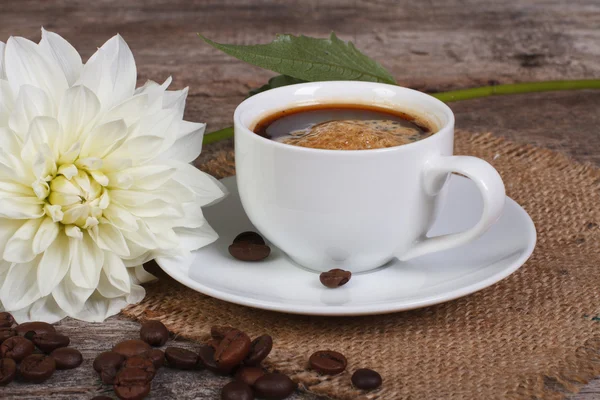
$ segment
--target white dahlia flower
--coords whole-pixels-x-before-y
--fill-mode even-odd
[[[189,164],[200,154],[205,125],[182,120],[188,90],[167,91],[171,78],[161,85],[151,81],[136,90],[136,67],[133,55],[121,35],[110,38],[84,65],[76,50],[60,36],[43,30],[39,45],[22,37],[12,37],[0,45],[0,307],[13,313],[19,322],[30,320],[56,321],[68,316],[89,321],[99,321],[144,298],[145,290],[139,285],[154,278],[141,265],[152,259],[178,257],[189,261],[190,252],[214,241],[218,237],[204,219],[201,208],[223,197],[224,191],[218,181]]]

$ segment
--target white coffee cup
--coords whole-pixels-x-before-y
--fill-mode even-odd
[[[403,260],[463,245],[481,236],[501,215],[505,199],[505,188],[497,171],[485,161],[471,156],[453,156],[454,115],[447,105],[431,96],[408,88],[378,83],[347,81],[333,81],[300,84],[273,89],[248,98],[237,107],[234,116],[235,140],[235,159],[238,189],[245,212],[260,233],[297,263],[312,270],[325,271],[336,268],[359,272],[379,267],[396,257]],[[436,133],[417,142],[396,147],[364,150],[325,150],[294,146],[267,139],[254,133],[253,128],[262,118],[300,105],[329,104],[362,104],[398,110],[425,119],[438,128]],[[482,216],[475,226],[463,232],[434,237],[426,236],[436,217],[444,199],[447,179],[453,171],[471,179],[479,188],[484,204]]]

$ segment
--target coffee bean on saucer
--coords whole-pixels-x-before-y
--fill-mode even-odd
[[[260,367],[248,366],[239,368],[235,375],[235,379],[243,382],[250,386],[253,386],[257,379],[265,375],[265,371]]]
[[[58,333],[42,333],[38,334],[34,333],[30,340],[44,353],[49,353],[58,348],[65,347],[69,345],[70,341],[69,337]],[[31,331],[24,336],[29,339],[29,334]]]
[[[0,358],[0,386],[4,386],[13,381],[16,375],[17,366],[15,360],[8,358]]]
[[[77,350],[72,348],[65,347],[61,347],[56,349],[49,354],[55,360],[56,364],[56,369],[60,370],[64,370],[71,369],[78,367],[83,362],[83,358],[81,353]]]
[[[253,387],[255,393],[259,398],[269,400],[281,400],[286,398],[294,392],[296,388],[296,384],[286,375],[278,373],[269,373],[256,380]]]
[[[225,335],[215,352],[214,358],[218,366],[225,368],[233,368],[242,362],[248,354],[250,350],[251,340],[245,333],[237,330],[232,330]]]
[[[265,241],[260,234],[257,233],[252,231],[246,231],[248,232],[239,233],[233,241],[233,243],[248,243],[260,245],[266,245]]]
[[[242,261],[260,261],[268,257],[271,251],[270,247],[266,245],[261,245],[245,242],[232,243],[229,247],[229,253],[235,258]]]
[[[223,339],[228,332],[235,330],[237,331],[237,329],[229,326],[222,326],[218,325],[216,326],[212,326],[211,329],[211,337],[214,339],[219,341]]]
[[[135,339],[127,340],[121,342],[117,344],[113,347],[112,351],[124,355],[125,357],[129,357],[141,354],[151,349],[151,346],[147,343],[141,340]]]
[[[7,312],[0,312],[0,328],[8,328],[12,327],[15,323],[14,317],[9,313]]]
[[[115,379],[114,388],[115,393],[119,399],[126,400],[141,400],[149,394],[151,386],[150,380],[146,371],[139,368],[124,368],[120,370]]]
[[[198,356],[201,366],[214,373],[222,375],[226,375],[230,373],[233,367],[225,367],[217,364],[214,357],[215,353],[215,349],[211,346],[207,345],[202,345],[199,350]]]
[[[258,365],[268,356],[272,349],[273,345],[273,341],[271,336],[267,335],[262,335],[252,341],[249,354],[247,356],[244,361],[244,365]]]
[[[253,392],[250,386],[240,381],[232,381],[227,384],[222,388],[221,393],[221,400],[253,400],[254,396]]]
[[[153,364],[156,370],[164,366],[165,360],[165,356],[164,352],[158,349],[152,349],[140,355],[140,356],[148,358]]]
[[[329,288],[337,288],[346,284],[351,278],[351,272],[340,269],[333,269],[329,271],[321,273],[319,278],[320,278],[321,283],[325,286]]]
[[[93,363],[93,367],[96,372],[101,373],[102,369],[107,367],[111,367],[118,370],[126,359],[125,355],[111,351],[106,351],[99,354],[95,359]]]
[[[363,368],[355,371],[351,378],[352,383],[356,388],[366,390],[372,390],[380,387],[382,383],[382,379],[380,374],[375,371],[370,369]]]
[[[36,383],[40,383],[45,381],[51,377],[56,369],[56,364],[54,359],[48,355],[40,354],[32,354],[23,359],[19,367],[20,376],[26,381]]]
[[[309,357],[309,364],[312,369],[322,374],[329,375],[335,375],[344,371],[347,365],[347,360],[342,354],[334,351],[317,351]]]
[[[165,357],[170,367],[180,369],[191,369],[195,368],[198,362],[198,358],[197,354],[189,350],[181,348],[173,347],[168,347],[165,351]]]
[[[25,358],[30,355],[34,352],[35,348],[32,342],[20,336],[15,336],[9,338],[3,342],[0,346],[0,354],[2,358],[10,358],[19,363]]]
[[[16,336],[17,334],[16,330],[11,328],[0,328],[0,344],[2,344],[8,338]]]
[[[162,322],[155,320],[151,320],[143,323],[141,327],[140,334],[140,339],[152,346],[163,346],[167,341],[169,337],[169,333],[166,327]]]
[[[16,326],[15,329],[18,335],[23,336],[28,332],[33,331],[37,334],[48,333],[55,333],[56,331],[52,325],[45,322],[37,321],[32,321],[34,322],[29,322],[21,324]]]

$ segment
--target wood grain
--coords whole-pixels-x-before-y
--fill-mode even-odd
[[[200,32],[217,41],[240,43],[269,42],[277,32],[325,36],[333,29],[343,39],[352,40],[368,54],[382,62],[403,85],[431,92],[489,84],[552,79],[580,79],[600,76],[600,4],[595,0],[564,1],[558,0],[521,0],[501,2],[493,0],[434,0],[414,2],[407,0],[309,0],[301,2],[254,0],[53,0],[0,1],[0,41],[17,34],[38,41],[41,26],[63,35],[87,58],[106,40],[118,32],[124,36],[136,57],[139,84],[148,79],[161,81],[171,74],[174,78],[173,88],[190,87],[186,116],[189,120],[209,122],[209,131],[229,125],[234,108],[244,97],[248,89],[259,86],[272,74],[235,60],[202,43],[195,34]],[[450,104],[457,115],[457,128],[475,132],[490,131],[522,142],[533,143],[566,152],[578,160],[600,164],[600,112],[600,91],[581,91],[497,97]],[[119,340],[137,336],[138,324],[115,316],[102,324],[89,324],[67,319],[58,328],[71,336],[73,345],[84,353],[85,365],[71,372],[60,371],[46,384],[35,386],[16,383],[0,389],[0,398],[37,399],[88,399],[105,390],[91,369],[93,357]],[[165,369],[155,379],[151,399],[215,399],[226,380],[204,372],[176,372]],[[579,400],[600,399],[600,380],[595,380],[572,398]],[[297,393],[293,399],[316,399],[312,395]],[[182,346],[194,348],[196,344],[183,342]]]

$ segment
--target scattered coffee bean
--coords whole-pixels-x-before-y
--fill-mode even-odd
[[[114,388],[115,393],[119,399],[126,400],[141,400],[149,394],[151,386],[147,373],[145,370],[138,368],[124,368],[120,370],[115,379]]]
[[[230,373],[232,369],[231,367],[225,367],[217,364],[214,358],[215,353],[215,349],[211,346],[207,345],[202,345],[199,350],[198,356],[200,361],[201,365],[211,372],[222,375],[226,375]]]
[[[373,370],[364,368],[355,371],[351,378],[352,383],[356,388],[366,390],[372,390],[380,387],[382,383],[382,379],[380,374]]]
[[[17,334],[15,330],[11,328],[0,328],[0,344],[2,344],[6,339],[16,336]]]
[[[26,381],[36,383],[40,383],[45,381],[51,377],[56,369],[55,361],[52,357],[42,354],[32,354],[23,359],[19,367],[20,376]]]
[[[162,322],[155,320],[151,320],[143,323],[141,327],[140,334],[140,339],[152,346],[163,346],[167,341],[169,337],[169,333],[166,327]]]
[[[101,395],[102,396],[96,396],[90,400],[114,400],[110,397]]]
[[[247,367],[242,367],[237,371],[235,375],[235,379],[243,382],[250,386],[253,386],[257,379],[265,375],[265,371],[260,367],[246,366]]]
[[[260,234],[257,233],[252,231],[246,231],[248,232],[239,233],[241,234],[237,235],[233,241],[233,243],[248,243],[260,245],[266,245],[265,241]]]
[[[342,286],[346,284],[351,278],[351,272],[340,269],[333,269],[329,271],[321,273],[319,278],[320,278],[321,283],[325,286],[329,288],[337,288]]]
[[[237,329],[229,326],[222,326],[216,325],[218,326],[212,326],[211,329],[211,337],[216,340],[220,341],[221,340],[225,337],[227,333],[234,330],[237,331]]]
[[[144,370],[147,374],[147,378],[149,381],[153,379],[156,373],[156,369],[154,366],[153,362],[149,359],[145,357],[141,356],[134,356],[125,360],[121,368],[138,368]]]
[[[130,340],[126,340],[121,342],[117,344],[113,347],[112,351],[124,355],[125,357],[129,357],[141,354],[151,349],[151,346],[145,342],[141,340],[135,339]]]
[[[347,365],[347,360],[342,354],[334,351],[318,351],[310,356],[309,364],[312,369],[322,374],[329,375],[333,375],[338,374],[344,371]]]
[[[221,340],[213,339],[209,340],[206,344],[212,347],[216,350],[220,344]]]
[[[291,395],[296,390],[296,384],[286,375],[278,373],[269,373],[256,380],[254,384],[254,390],[257,397],[268,400],[281,400]]]
[[[222,388],[221,393],[221,400],[253,400],[254,396],[253,392],[250,386],[240,381],[232,381],[227,384]]]
[[[250,350],[251,340],[245,333],[237,330],[232,330],[227,333],[220,343],[214,354],[214,358],[217,364],[218,365],[223,368],[233,368],[242,362],[248,354]]]
[[[2,358],[0,361],[0,386],[6,385],[13,381],[16,375],[17,366],[15,360],[8,358]]]
[[[49,353],[58,348],[65,347],[69,345],[70,341],[69,337],[58,333],[44,333],[38,334],[34,333],[32,338],[30,339],[41,351],[45,353]]]
[[[268,356],[272,349],[273,345],[273,341],[271,336],[267,335],[262,335],[252,341],[249,354],[247,356],[244,361],[244,364],[249,365],[258,365]]]
[[[158,349],[152,349],[140,355],[143,357],[145,357],[149,359],[153,364],[156,370],[164,366],[165,360],[165,355],[163,351]]]
[[[198,362],[198,358],[197,354],[189,350],[181,348],[173,347],[168,347],[165,351],[165,357],[170,367],[180,369],[192,369],[196,366]]]
[[[6,312],[0,312],[0,328],[9,328],[13,326],[15,322],[14,318],[10,313]]]
[[[270,247],[266,245],[256,244],[249,242],[235,242],[229,246],[229,253],[235,258],[242,261],[259,261],[264,259],[268,257],[271,251]]]
[[[9,338],[3,342],[0,346],[0,356],[3,358],[9,358],[13,359],[17,363],[21,362],[24,358],[30,355],[34,352],[35,348],[32,342],[20,336],[15,336]]]
[[[93,367],[96,372],[101,373],[102,369],[107,367],[111,367],[118,370],[126,359],[125,355],[111,351],[105,351],[107,352],[100,353],[95,359],[93,363]]]
[[[49,354],[55,360],[56,364],[56,369],[60,370],[64,370],[71,369],[78,367],[83,362],[83,358],[81,353],[77,350],[72,348],[65,347],[61,347],[56,349]]]
[[[37,334],[48,333],[55,333],[56,331],[54,327],[50,324],[45,322],[35,321],[33,322],[29,322],[21,324],[16,326],[15,329],[18,335],[23,336],[29,331],[33,331]]]
[[[107,366],[103,367],[100,373],[100,377],[101,381],[105,384],[112,385],[115,383],[116,377],[119,371],[119,369],[113,367]]]

